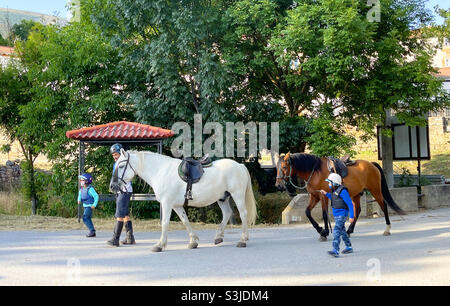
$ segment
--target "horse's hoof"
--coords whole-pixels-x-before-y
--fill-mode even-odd
[[[246,243],[244,242],[238,242],[237,245],[238,248],[245,248],[246,247]]]
[[[189,249],[196,249],[198,247],[198,243],[196,242],[192,242],[194,243],[190,243],[188,246]]]
[[[154,246],[152,249],[152,252],[161,252],[162,250],[162,248],[158,246]]]
[[[222,238],[219,238],[215,239],[214,243],[215,245],[219,244],[223,242],[223,239]]]
[[[389,232],[385,231],[383,234],[383,236],[389,236],[392,234]]]
[[[325,236],[320,236],[319,240],[320,242],[324,242],[327,241],[327,237]]]

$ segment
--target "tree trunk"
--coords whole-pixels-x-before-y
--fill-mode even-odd
[[[30,190],[31,204],[32,211],[32,215],[36,215],[37,209],[37,204],[36,191],[35,184],[34,169],[34,165],[32,159],[30,162],[29,160],[30,166],[29,170],[30,178],[30,182],[29,180],[30,187],[29,185]]]
[[[32,214],[32,215],[36,215],[37,205],[37,201],[35,196],[33,194],[31,197]]]

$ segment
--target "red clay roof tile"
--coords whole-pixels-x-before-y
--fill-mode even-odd
[[[90,141],[88,140],[127,139],[129,140],[134,139],[160,139],[172,137],[174,135],[173,131],[153,126],[130,122],[122,121],[111,123],[69,131],[66,132],[66,136],[72,139]]]

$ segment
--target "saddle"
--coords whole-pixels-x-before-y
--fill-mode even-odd
[[[346,167],[352,166],[356,164],[356,161],[352,160],[351,160],[349,155],[347,155],[339,159],[332,157],[328,157],[328,170],[335,173],[339,174],[342,178],[345,178],[348,174],[348,168]]]
[[[208,155],[206,155],[199,160],[189,157],[184,157],[178,169],[178,173],[180,177],[183,181],[187,183],[186,193],[185,196],[185,200],[193,200],[192,195],[192,185],[198,182],[201,178],[204,172],[203,169],[211,166],[212,162]]]

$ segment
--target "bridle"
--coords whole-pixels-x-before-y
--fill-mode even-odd
[[[113,174],[113,182],[117,182],[120,180],[122,183],[127,184],[127,183],[123,178],[125,174],[128,167],[129,166],[136,176],[136,172],[130,163],[130,156],[128,153],[128,158],[117,163]],[[120,178],[118,176],[118,170],[120,166],[122,163],[126,163],[122,174]]]
[[[277,177],[275,178],[278,179],[282,179],[286,181],[287,177],[289,182],[294,188],[303,190],[307,188],[309,182],[313,175],[315,171],[315,169],[312,171],[311,172],[308,178],[305,182],[305,185],[303,186],[296,186],[292,180],[292,166],[288,161],[287,163],[289,166],[289,175],[285,175],[283,171],[281,169],[281,162],[280,165],[280,169],[277,169]],[[278,175],[281,171],[282,175],[283,176],[280,176]]]

